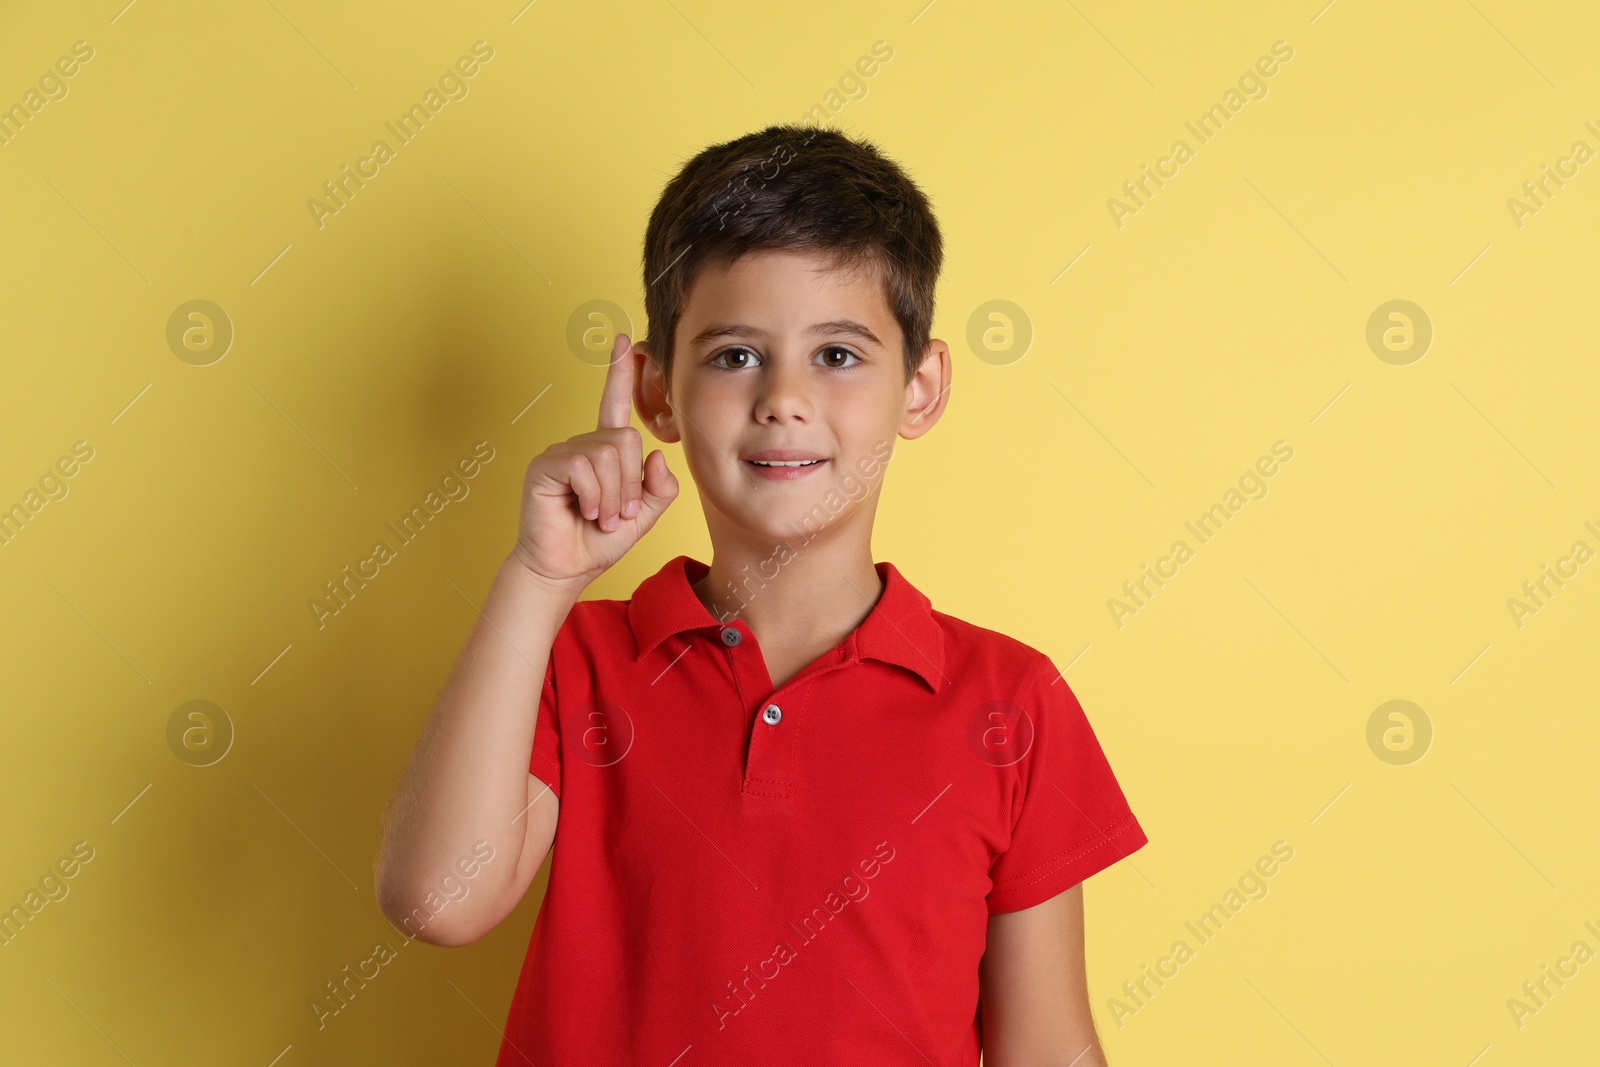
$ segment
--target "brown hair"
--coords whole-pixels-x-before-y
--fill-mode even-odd
[[[836,270],[864,268],[882,280],[887,303],[902,331],[906,381],[920,365],[931,330],[936,282],[942,261],[942,239],[928,199],[907,174],[866,139],[811,125],[781,123],[699,151],[666,185],[649,218],[642,255],[649,353],[670,386],[674,335],[691,281],[708,265],[730,263],[751,250],[788,249],[828,253]]]

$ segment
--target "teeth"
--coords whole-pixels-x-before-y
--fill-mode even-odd
[[[751,460],[750,462],[765,466],[782,467],[796,467],[813,465],[822,461],[820,460],[804,461],[767,461]]]

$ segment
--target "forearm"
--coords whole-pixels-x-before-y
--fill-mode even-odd
[[[528,807],[529,763],[541,690],[554,637],[577,598],[578,590],[557,589],[535,579],[521,562],[509,557],[499,568],[483,606],[401,774],[387,811],[377,862],[377,895],[382,910],[393,920],[414,909],[480,840],[493,848],[493,858],[472,878],[467,895],[438,918],[454,927],[477,928],[495,923],[507,909],[506,896],[513,889],[527,834],[528,820],[517,816]]]

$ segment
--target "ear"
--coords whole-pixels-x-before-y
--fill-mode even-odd
[[[681,438],[666,390],[664,377],[651,356],[648,342],[639,341],[633,344],[628,357],[634,360],[634,403],[641,420],[658,441],[679,442]]]
[[[939,419],[947,403],[952,379],[952,363],[948,346],[944,341],[934,338],[926,344],[922,362],[906,387],[904,415],[898,429],[901,439],[913,440],[928,432]]]

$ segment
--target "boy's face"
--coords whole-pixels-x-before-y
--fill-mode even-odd
[[[950,358],[945,342],[933,340],[917,373],[906,382],[901,334],[875,270],[832,270],[826,256],[790,251],[756,251],[726,265],[707,265],[690,285],[675,333],[670,397],[664,399],[661,373],[641,355],[634,398],[642,419],[660,441],[681,441],[713,535],[744,536],[769,545],[871,524],[886,463],[897,438],[915,439],[928,431],[941,415],[950,383]],[[770,450],[789,450],[820,461],[805,467],[765,467],[753,461]]]

